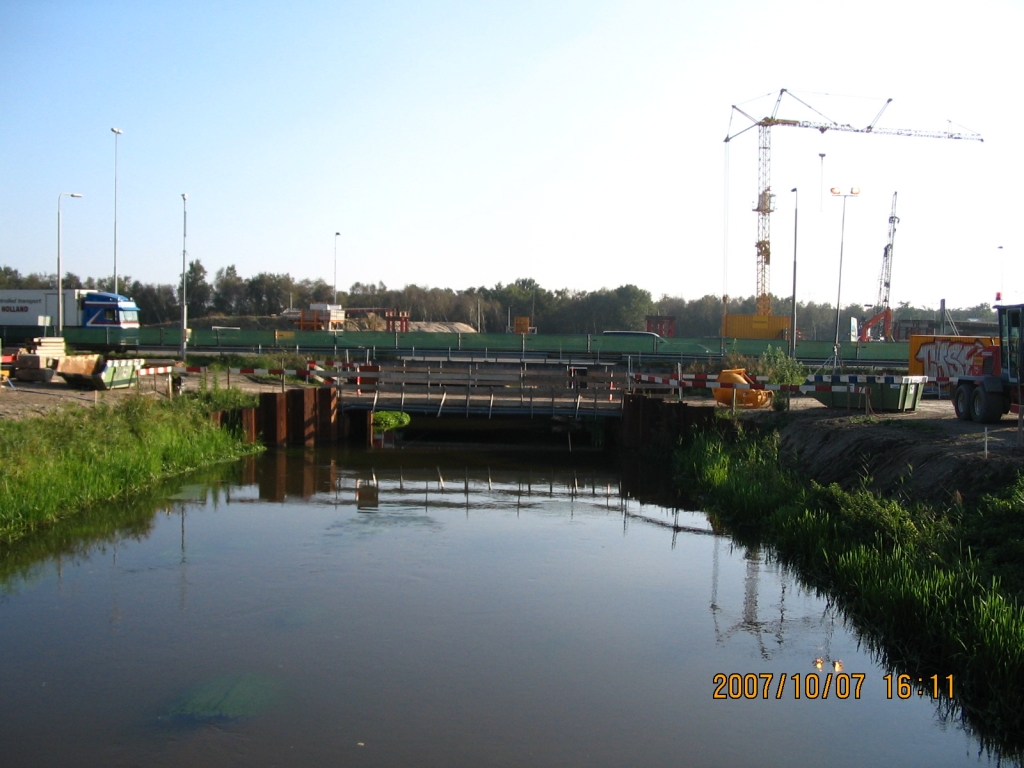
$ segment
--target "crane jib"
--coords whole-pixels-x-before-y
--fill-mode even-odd
[[[770,249],[770,215],[772,211],[770,176],[770,134],[772,125],[817,129],[821,134],[831,130],[837,131],[895,136],[964,140],[984,142],[982,135],[973,132],[933,131],[897,128],[879,128],[874,126],[892,99],[888,99],[870,124],[862,128],[832,121],[824,114],[786,89],[780,89],[771,115],[758,120],[736,105],[732,106],[732,114],[739,113],[749,120],[752,124],[726,137],[726,144],[756,125],[759,130],[758,187],[758,205],[753,209],[758,215],[758,237],[756,241],[757,265],[757,315],[771,314],[769,281]],[[829,122],[787,119],[775,117],[785,94]]]

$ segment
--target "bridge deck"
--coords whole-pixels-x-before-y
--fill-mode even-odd
[[[594,369],[532,370],[527,367],[482,367],[478,365],[439,364],[420,366],[375,366],[376,370],[361,370],[357,372],[315,372],[326,379],[334,379],[342,407],[347,409],[392,410],[436,415],[499,416],[618,417],[622,409],[622,396],[629,384],[628,374],[608,367],[603,370]]]

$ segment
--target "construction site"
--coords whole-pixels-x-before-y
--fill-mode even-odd
[[[788,341],[791,354],[795,354],[796,343],[798,339],[796,310],[797,292],[797,245],[799,230],[798,208],[794,205],[792,312],[788,317],[771,314],[771,277],[772,261],[771,226],[777,196],[772,186],[772,130],[777,127],[813,129],[821,134],[830,131],[868,135],[983,142],[982,135],[969,131],[932,131],[913,128],[891,128],[877,125],[893,99],[887,99],[869,123],[860,126],[829,120],[815,107],[786,89],[780,89],[770,114],[759,118],[734,105],[730,119],[729,132],[725,139],[726,146],[756,127],[758,152],[756,201],[752,210],[757,216],[757,236],[754,244],[757,306],[755,316],[735,315],[728,312],[729,296],[723,295],[723,337],[768,338]],[[908,341],[912,331],[922,330],[912,325],[901,328],[894,325],[892,303],[892,271],[897,223],[897,191],[893,191],[887,238],[883,248],[878,280],[877,297],[870,314],[847,332],[838,325],[842,296],[843,247],[846,219],[846,199],[860,195],[860,188],[831,187],[828,194],[843,201],[840,243],[833,364],[841,361],[841,344],[845,342],[881,342]],[[820,119],[794,119],[786,116],[786,109],[799,105]],[[750,123],[733,132],[733,121],[737,116]],[[939,331],[944,334],[947,316],[943,305]],[[862,255],[856,268],[864,270]],[[823,176],[825,155],[820,153]],[[950,329],[958,336],[955,325],[950,322]]]

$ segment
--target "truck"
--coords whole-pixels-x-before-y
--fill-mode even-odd
[[[1024,313],[1024,304],[997,306],[998,343],[981,347],[973,356],[966,374],[957,377],[952,400],[957,417],[962,420],[971,420],[982,423],[996,423],[1005,415],[1011,412],[1019,415],[1022,402],[1022,380],[1024,376],[1024,337],[1022,333],[1022,317]]]
[[[64,292],[64,316],[65,336],[69,343],[79,347],[105,351],[138,347],[139,308],[131,299],[122,295],[92,290],[68,289]],[[4,346],[16,346],[31,338],[54,334],[58,321],[58,292],[54,289],[0,290],[0,337]]]

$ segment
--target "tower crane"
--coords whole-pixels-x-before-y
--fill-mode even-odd
[[[883,327],[882,340],[892,341],[892,312],[890,306],[891,273],[895,230],[899,219],[896,215],[896,205],[897,193],[894,191],[891,214],[889,220],[888,242],[883,250],[883,258],[879,281],[879,288],[877,304],[878,312],[863,324],[859,336],[859,341],[865,342],[871,339],[870,329],[882,321]]]
[[[724,139],[727,144],[753,127],[757,126],[759,139],[758,188],[757,204],[753,211],[758,214],[758,233],[755,245],[757,257],[756,312],[760,315],[771,315],[769,276],[771,259],[770,238],[770,215],[774,209],[774,196],[771,191],[770,172],[770,160],[771,130],[773,126],[786,126],[817,129],[821,134],[829,130],[886,135],[984,141],[981,135],[970,131],[960,132],[947,131],[941,132],[896,128],[877,128],[876,124],[892,99],[887,99],[873,120],[865,127],[861,128],[833,121],[786,89],[780,89],[770,116],[757,119],[733,104],[730,118],[730,131],[733,116],[737,112],[752,123]],[[778,118],[777,115],[783,98],[786,94],[823,118],[822,122]]]

